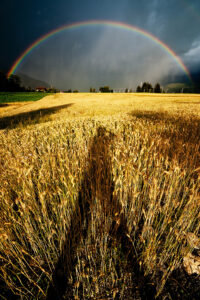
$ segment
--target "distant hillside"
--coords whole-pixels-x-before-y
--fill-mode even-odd
[[[164,91],[177,93],[182,92],[186,93],[189,92],[200,93],[200,71],[199,69],[195,71],[190,72],[192,80],[191,83],[185,75],[170,75],[170,74],[161,80],[161,82],[163,85],[165,89],[166,90]]]
[[[38,80],[34,78],[28,76],[22,73],[21,73],[16,74],[20,77],[21,81],[21,85],[25,87],[25,88],[29,88],[29,87],[33,89],[38,88],[36,87],[41,87],[50,88],[50,85],[44,81]]]
[[[178,93],[185,92],[183,93],[190,92],[191,88],[192,87],[188,84],[184,83],[169,83],[171,84],[167,84],[164,89],[165,89],[166,92],[171,93]]]
[[[181,83],[190,84],[190,82],[187,76],[185,75],[187,74],[170,74],[169,72],[169,74],[162,78],[160,81],[163,86],[167,86],[168,84],[172,84],[177,83],[177,84]]]

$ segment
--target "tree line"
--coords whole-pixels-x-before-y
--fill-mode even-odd
[[[137,92],[144,92],[155,93],[159,93],[163,92],[163,91],[159,83],[156,83],[154,87],[153,87],[151,83],[147,82],[145,82],[141,85],[143,86],[138,85],[136,91]]]
[[[159,83],[156,83],[154,87],[150,83],[146,82],[144,82],[141,87],[138,84],[136,91],[137,92],[150,92],[159,93],[163,92],[163,91]],[[109,89],[111,88],[108,86],[104,86],[99,88],[99,92],[104,93],[113,93],[113,89]],[[124,91],[126,93],[131,93],[134,91],[131,89],[126,88]],[[92,87],[90,87],[90,91],[91,93],[95,93],[96,91],[96,89]]]
[[[25,91],[25,88],[21,86],[21,81],[19,76],[11,74],[8,78],[7,75],[2,71],[0,71],[0,92],[16,92]]]

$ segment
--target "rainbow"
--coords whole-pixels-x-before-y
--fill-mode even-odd
[[[97,25],[105,25],[123,29],[138,33],[146,37],[156,43],[168,53],[180,67],[184,72],[186,74],[190,81],[192,81],[191,75],[190,75],[189,71],[180,58],[172,49],[163,42],[157,38],[157,37],[146,31],[142,29],[135,26],[119,22],[114,21],[98,20],[92,20],[90,21],[85,21],[81,22],[73,23],[69,25],[65,25],[53,30],[46,34],[42,36],[33,43],[19,56],[10,69],[7,75],[7,77],[9,77],[16,72],[16,71],[24,59],[39,45],[44,42],[49,38],[65,30],[82,27]]]

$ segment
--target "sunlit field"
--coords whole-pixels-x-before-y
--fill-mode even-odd
[[[184,260],[200,250],[200,95],[182,94],[91,94],[72,94],[53,94],[38,101],[19,105],[12,108],[0,107],[0,277],[0,296],[4,299],[9,299],[13,294],[18,295],[18,299],[150,299],[157,298],[162,299],[198,299],[200,286],[197,274],[185,274]]]

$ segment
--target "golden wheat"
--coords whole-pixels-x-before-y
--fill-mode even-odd
[[[129,263],[119,232],[129,240],[132,257],[144,271],[145,275],[155,279],[158,269],[162,274],[156,289],[160,293],[170,273],[181,264],[182,256],[191,250],[187,243],[186,233],[191,232],[198,236],[200,231],[200,113],[198,109],[199,96],[184,95],[174,96],[164,95],[143,97],[134,95],[86,95],[59,95],[47,97],[45,101],[32,104],[32,110],[48,106],[65,104],[75,102],[72,106],[57,114],[43,123],[41,117],[39,124],[23,123],[14,129],[0,130],[0,274],[7,287],[24,299],[45,299],[56,265],[63,252],[64,245],[69,238],[76,255],[67,250],[67,261],[69,274],[68,283],[71,287],[75,299],[87,299],[100,296],[108,286],[112,286],[112,293],[108,296],[114,299],[120,287],[120,299],[126,299],[126,285],[131,284],[131,270],[124,271]],[[78,200],[81,194],[84,201],[82,209],[89,212],[82,212]],[[115,265],[124,273],[120,277]],[[28,104],[22,110],[28,109]]]

